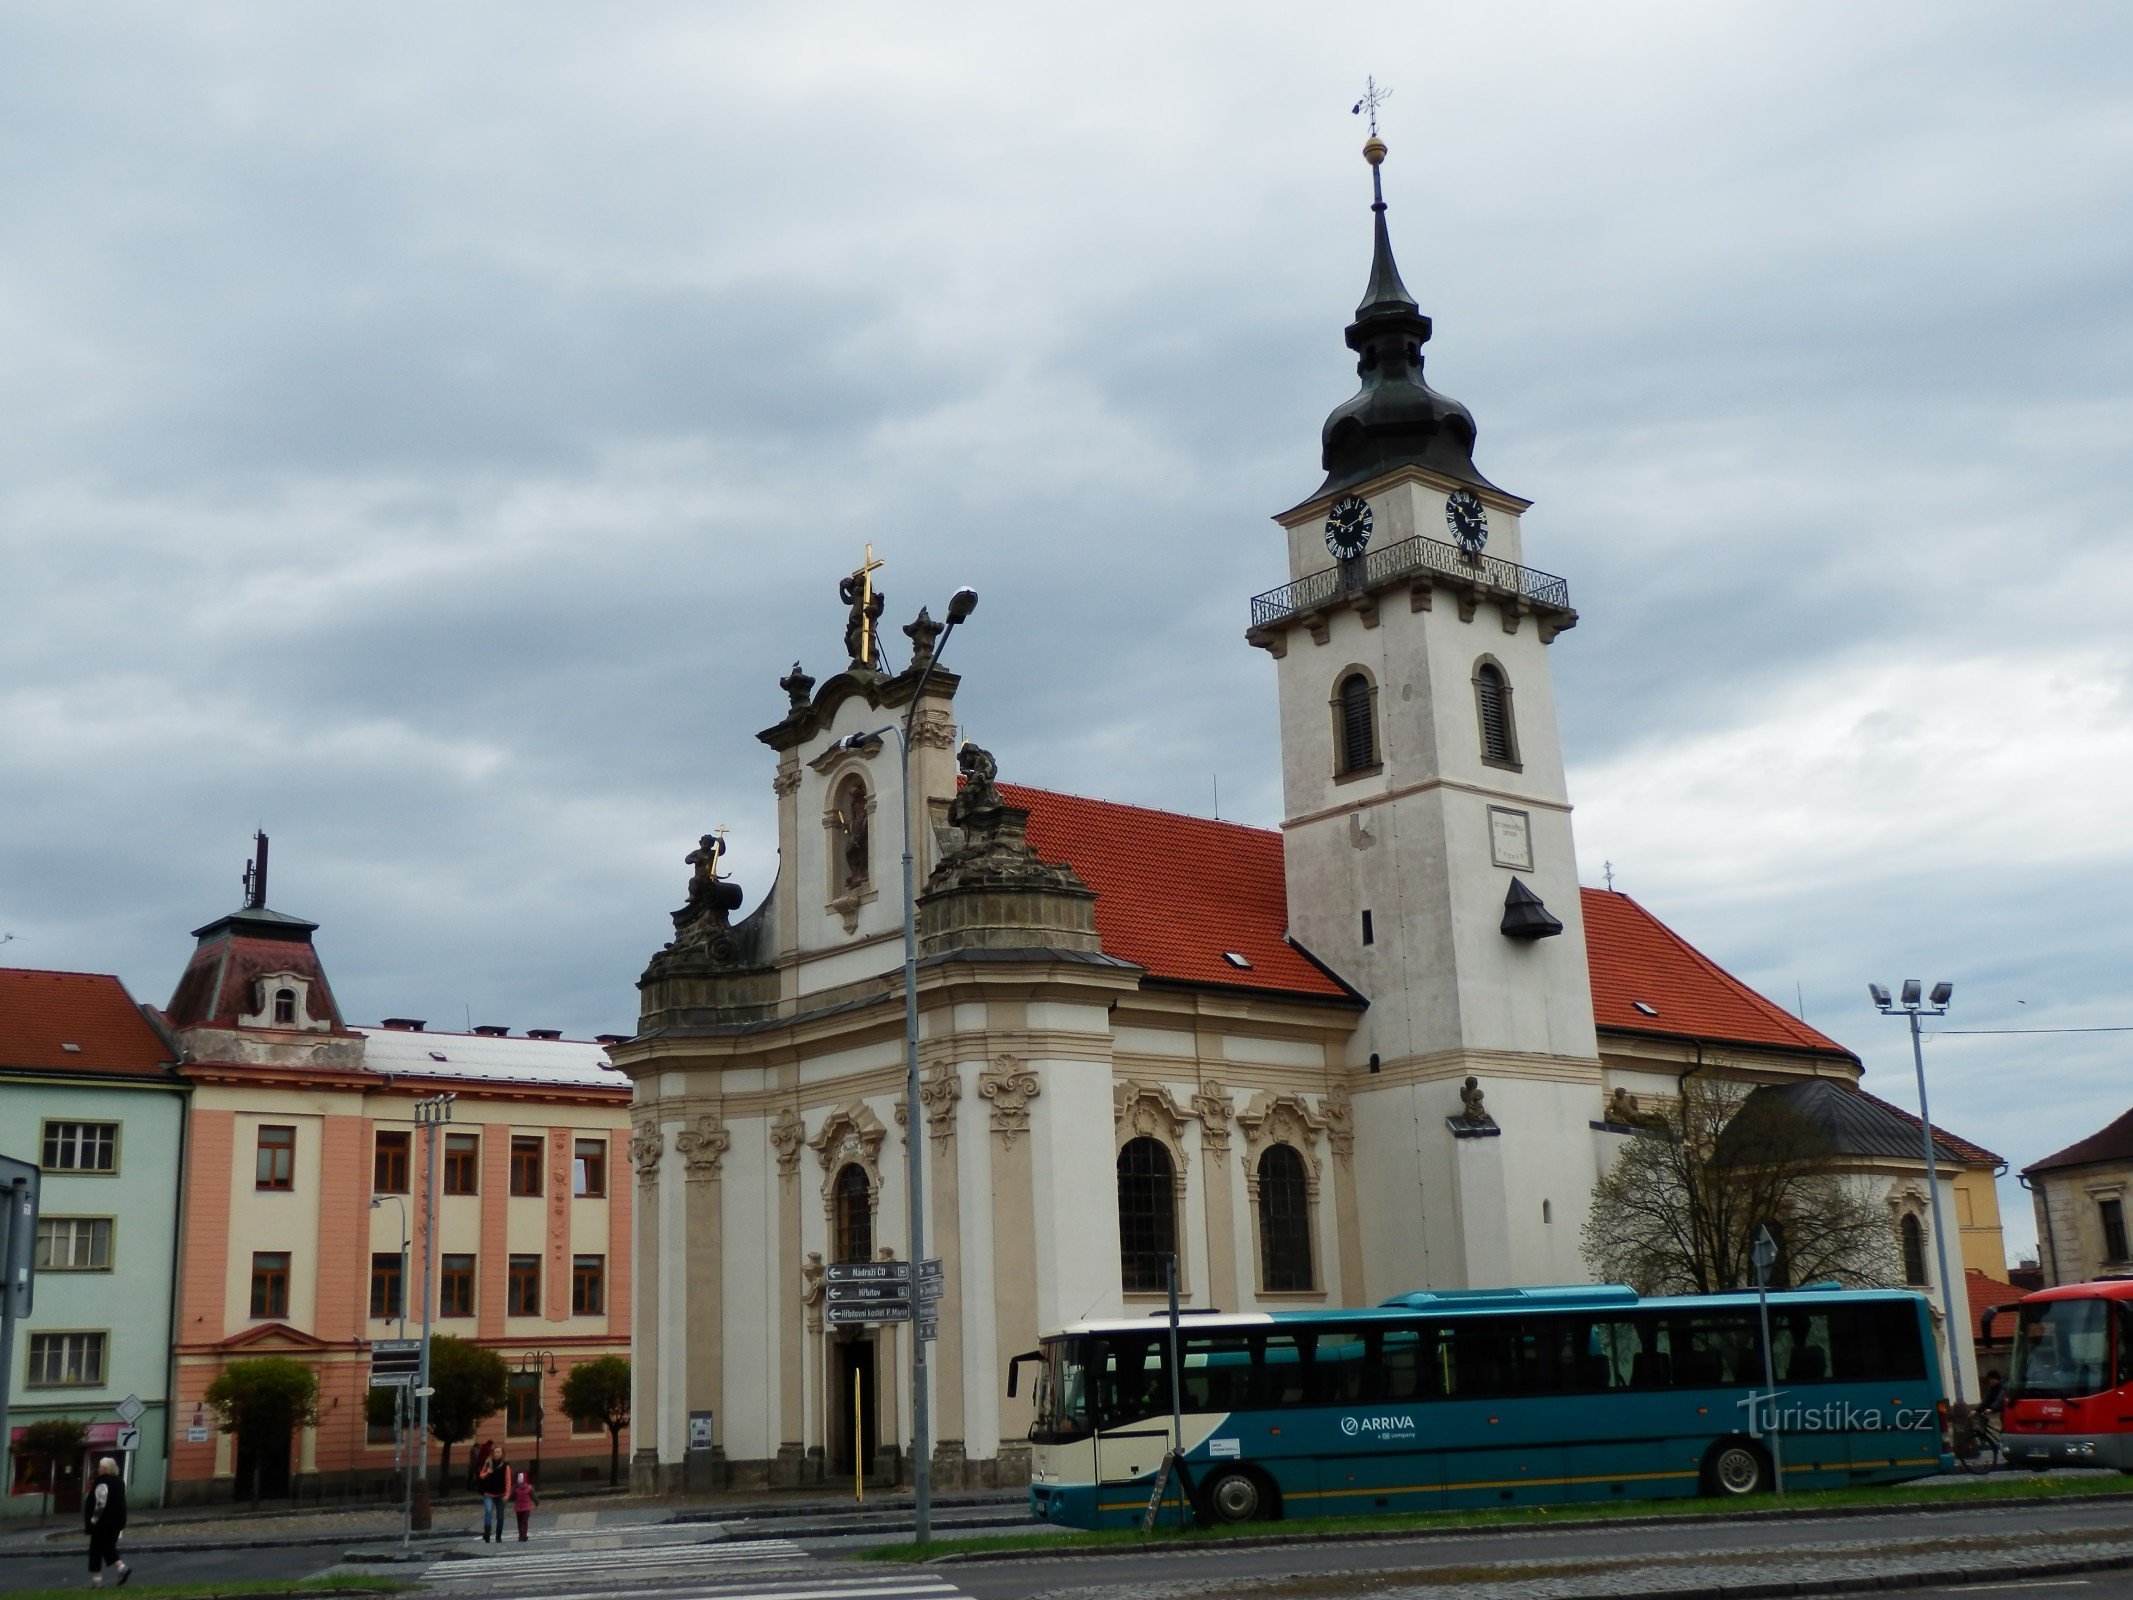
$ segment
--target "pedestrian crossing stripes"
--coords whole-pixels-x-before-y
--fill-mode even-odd
[[[702,1540],[624,1545],[618,1538],[583,1534],[574,1536],[575,1548],[558,1548],[552,1543],[530,1543],[525,1549],[506,1544],[502,1550],[438,1564],[427,1575],[428,1583],[489,1583],[495,1575],[507,1573],[512,1580],[565,1576],[573,1573],[612,1570],[639,1573],[672,1569],[701,1569],[809,1560],[796,1542],[780,1538],[752,1540]]]

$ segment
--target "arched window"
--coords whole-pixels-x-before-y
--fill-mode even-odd
[[[1374,721],[1374,687],[1365,672],[1354,671],[1339,682],[1334,701],[1336,746],[1338,757],[1337,772],[1342,774],[1375,768],[1379,763]]]
[[[280,988],[275,993],[273,999],[273,1019],[276,1024],[293,1024],[296,1019],[296,996],[293,990],[288,988]]]
[[[1136,1137],[1122,1146],[1117,1161],[1122,1288],[1127,1292],[1161,1291],[1165,1286],[1165,1262],[1176,1252],[1175,1171],[1168,1148],[1152,1137]]]
[[[1912,1287],[1924,1286],[1928,1283],[1923,1226],[1916,1215],[1907,1214],[1900,1220],[1899,1229],[1905,1284]]]
[[[1258,1200],[1263,1286],[1268,1292],[1307,1291],[1314,1287],[1307,1180],[1303,1159],[1289,1144],[1271,1144],[1260,1157],[1258,1172]]]
[[[1502,669],[1494,663],[1484,661],[1476,670],[1474,680],[1483,759],[1488,763],[1512,766],[1518,765],[1517,746],[1510,685]]]
[[[835,1259],[838,1263],[866,1262],[872,1259],[873,1243],[870,1187],[866,1171],[856,1163],[848,1163],[839,1170],[834,1184],[833,1203]]]

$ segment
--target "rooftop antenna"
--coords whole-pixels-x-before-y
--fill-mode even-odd
[[[1602,863],[1606,887],[1609,892],[1613,892],[1614,884],[1614,876],[1611,861],[1606,861]]]
[[[1351,114],[1360,115],[1368,113],[1370,135],[1374,140],[1379,134],[1377,113],[1379,106],[1391,97],[1392,89],[1379,89],[1373,77],[1366,77],[1366,94],[1351,107]]]
[[[1220,820],[1219,787],[1219,773],[1210,775],[1213,788],[1213,820]]]
[[[269,842],[268,837],[263,831],[255,830],[255,858],[247,866],[242,879],[245,896],[245,909],[252,910],[264,909],[266,888]]]

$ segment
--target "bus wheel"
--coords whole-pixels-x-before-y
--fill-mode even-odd
[[[1770,1470],[1767,1458],[1758,1446],[1748,1441],[1735,1439],[1723,1441],[1714,1448],[1706,1459],[1704,1470],[1706,1493],[1723,1498],[1738,1498],[1766,1491],[1770,1488]]]
[[[1261,1480],[1249,1472],[1233,1468],[1217,1472],[1202,1485],[1201,1494],[1207,1520],[1222,1523],[1239,1523],[1262,1519],[1271,1515],[1271,1495]]]

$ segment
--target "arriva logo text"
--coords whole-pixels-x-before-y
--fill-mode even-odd
[[[1415,1424],[1411,1418],[1403,1416],[1379,1416],[1357,1417],[1352,1415],[1341,1418],[1340,1427],[1344,1435],[1351,1437],[1395,1437],[1411,1440],[1415,1434]]]

